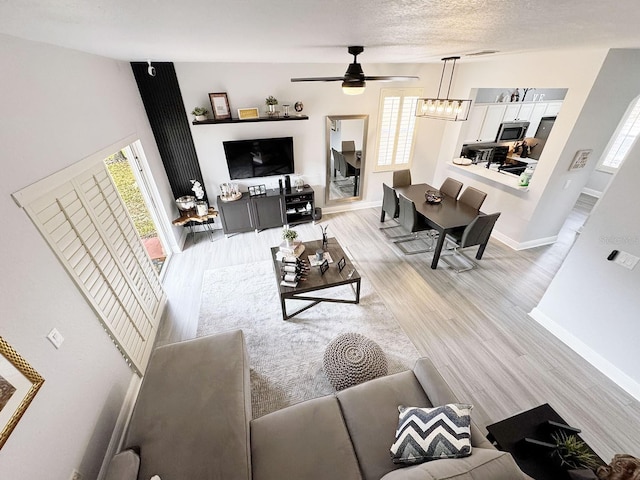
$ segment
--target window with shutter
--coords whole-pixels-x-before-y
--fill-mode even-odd
[[[375,171],[382,171],[411,168],[411,164],[415,135],[415,112],[418,100],[422,94],[422,89],[418,88],[408,89],[382,89],[381,94],[378,127],[378,135],[376,165]]]
[[[109,335],[126,360],[139,375],[143,374],[152,348],[166,298],[155,269],[136,231],[133,223],[99,154],[85,160],[13,194],[18,203],[27,213],[98,316]]]
[[[600,164],[598,168],[613,173],[621,166],[627,155],[635,143],[640,132],[640,96],[629,107],[605,151]]]

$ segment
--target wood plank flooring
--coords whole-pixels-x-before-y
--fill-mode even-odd
[[[565,257],[594,202],[592,198],[582,195],[555,244],[517,252],[496,240],[491,240],[478,269],[457,274],[442,262],[437,270],[430,269],[431,253],[404,256],[380,231],[379,209],[370,209],[326,215],[321,223],[328,226],[329,236],[335,236],[356,264],[361,275],[369,279],[420,353],[431,358],[460,399],[475,404],[473,417],[481,427],[543,403],[549,403],[571,424],[583,429],[583,438],[608,462],[615,453],[628,453],[640,457],[640,403],[612,382],[533,320],[527,315],[537,304]],[[269,247],[280,243],[280,228],[248,233],[225,238],[219,230],[211,243],[202,233],[195,244],[189,239],[184,252],[172,258],[164,283],[170,301],[158,337],[159,344],[193,338],[196,331],[203,271],[209,269],[270,259]],[[320,226],[307,224],[296,227],[302,241],[319,239],[321,235]]]

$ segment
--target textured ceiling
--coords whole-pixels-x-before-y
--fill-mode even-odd
[[[640,2],[633,0],[604,1],[600,0],[395,0],[233,0],[0,0],[0,33],[57,45],[124,60],[246,62],[332,63],[349,61],[346,45],[364,45],[366,49],[360,60],[364,63],[411,63],[430,62],[449,55],[464,55],[483,50],[498,50],[502,53],[561,48],[615,47],[640,48]]]

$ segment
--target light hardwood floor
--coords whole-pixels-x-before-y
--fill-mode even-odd
[[[543,403],[549,403],[568,422],[583,429],[583,437],[607,463],[616,452],[640,456],[640,403],[620,388],[529,317],[528,313],[535,307],[561,264],[594,202],[591,197],[581,196],[555,244],[516,252],[495,239],[491,240],[478,269],[457,274],[442,262],[436,271],[430,268],[431,254],[404,256],[379,230],[379,209],[370,209],[326,215],[320,223],[328,226],[328,234],[337,238],[355,263],[361,275],[368,278],[421,354],[431,358],[460,399],[474,404],[473,417],[481,427]],[[185,251],[171,260],[164,284],[169,298],[168,306],[158,337],[158,344],[194,338],[197,325],[203,271],[230,265],[252,263],[270,258],[269,247],[280,243],[280,228],[256,233],[251,232],[226,238],[218,230],[212,243],[202,234],[195,244],[188,239]],[[308,224],[296,227],[302,241],[321,238],[320,226]]]

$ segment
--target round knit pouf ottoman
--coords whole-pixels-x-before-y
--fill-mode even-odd
[[[337,391],[387,374],[387,359],[380,346],[369,338],[356,333],[345,333],[332,340],[326,348],[323,359],[323,369],[331,384]]]

